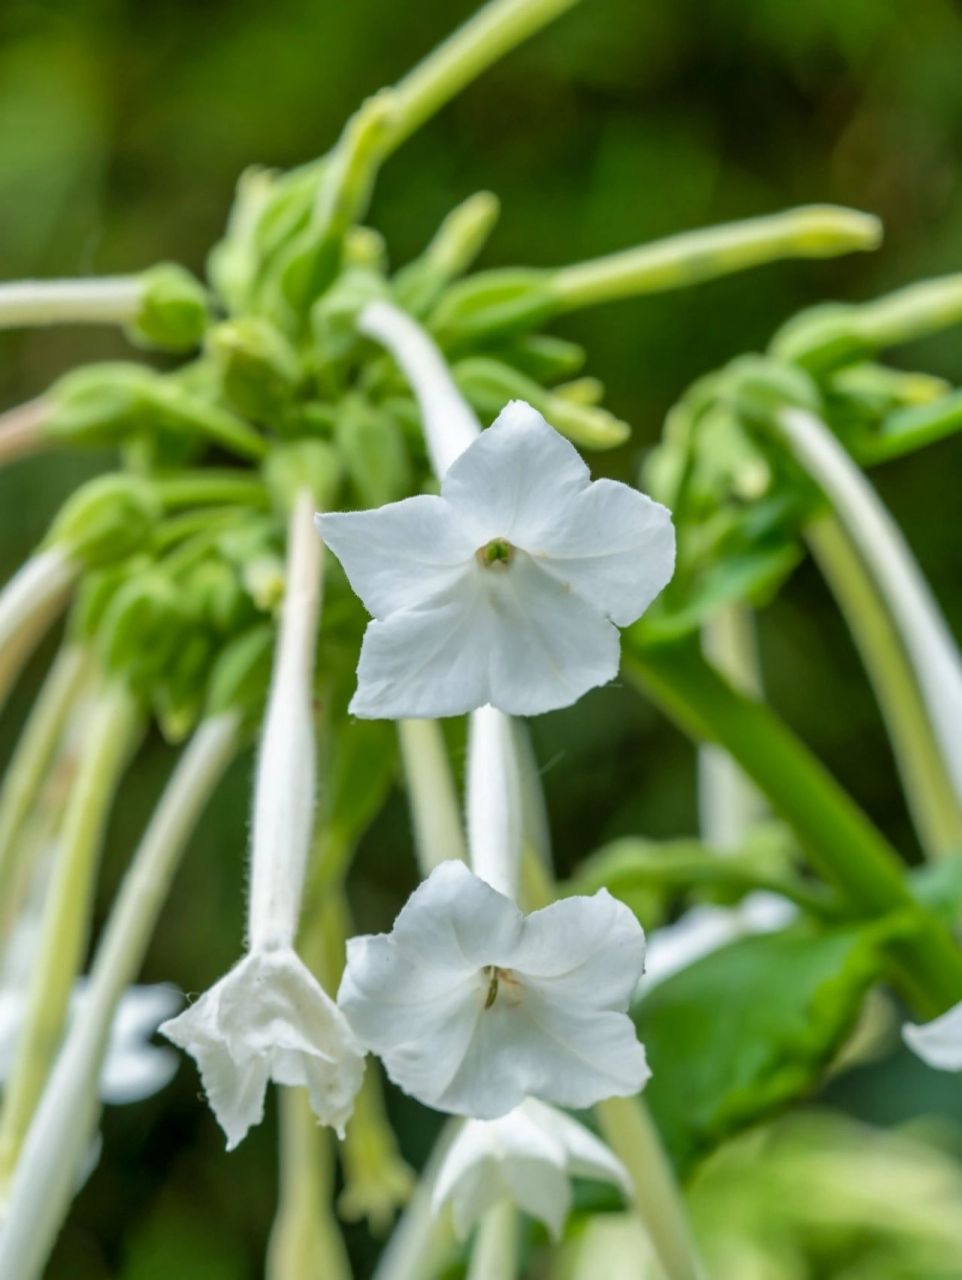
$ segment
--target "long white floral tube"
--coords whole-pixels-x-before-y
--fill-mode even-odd
[[[777,425],[798,460],[828,496],[838,518],[850,534],[889,609],[911,665],[957,796],[962,800],[962,664],[956,644],[900,530],[856,464],[824,423],[807,411],[786,408],[778,417]]]
[[[0,284],[0,328],[29,327],[63,323],[128,324],[136,317],[142,298],[144,281],[136,276],[69,280],[32,280]]]
[[[248,943],[251,949],[293,946],[311,837],[315,795],[315,743],[312,708],[312,685],[321,583],[322,544],[313,531],[314,500],[306,489],[298,496],[290,523],[288,570],[274,674],[261,741],[254,797],[252,862],[248,919]]]
[[[467,772],[467,822],[471,866],[477,875],[506,897],[517,901],[520,883],[520,866],[522,847],[522,817],[520,771],[511,719],[495,708],[487,706],[474,711],[470,721]]]
[[[30,557],[0,591],[0,706],[22,665],[43,632],[62,606],[77,575],[79,566],[61,547],[54,545]]]

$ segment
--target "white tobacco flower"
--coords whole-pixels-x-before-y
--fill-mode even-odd
[[[315,775],[312,688],[321,577],[321,548],[312,530],[312,496],[306,491],[299,496],[290,520],[287,580],[280,633],[257,770],[252,837],[247,955],[186,1011],[159,1030],[196,1059],[208,1099],[232,1150],[263,1116],[267,1082],[306,1086],[316,1118],[342,1134],[363,1076],[364,1055],[345,1018],[295,952],[294,943],[312,827]]]
[[[911,1049],[932,1068],[949,1071],[962,1071],[962,1003],[959,1003],[939,1017],[926,1024],[906,1024],[903,1028],[903,1037]]]
[[[338,999],[361,1043],[380,1056],[390,1077],[403,1090],[435,1109],[490,1120],[504,1115],[530,1096],[574,1108],[584,1108],[610,1096],[637,1094],[649,1075],[644,1052],[626,1011],[644,964],[644,935],[633,913],[603,890],[590,897],[570,897],[526,917],[515,904],[457,861],[443,863],[418,887],[400,913],[390,934],[352,938]]]
[[[461,714],[487,704],[516,715],[534,715],[567,705],[616,676],[621,655],[618,629],[638,619],[671,578],[674,564],[674,532],[667,509],[626,485],[607,479],[594,481],[576,449],[527,404],[516,400],[454,460],[443,476],[440,496],[422,495],[368,511],[319,515],[316,522],[322,537],[341,562],[356,593],[374,618],[364,635],[351,713],[366,718],[438,717]]]
[[[503,1200],[511,1201],[531,1217],[541,1220],[555,1238],[559,1238],[571,1205],[571,1177],[584,1177],[613,1183],[627,1195],[631,1194],[630,1175],[610,1149],[585,1127],[557,1109],[530,1098],[503,1117],[492,1121],[467,1120],[443,1159],[433,1190],[432,1209],[436,1215],[445,1204],[450,1204],[455,1230],[463,1239],[487,1210]]]
[[[99,1093],[102,1102],[111,1105],[133,1103],[151,1096],[167,1085],[177,1069],[177,1056],[172,1051],[150,1044],[150,1038],[164,1018],[169,1016],[181,1003],[181,997],[176,988],[168,984],[130,986],[121,998],[112,1022],[109,1041],[100,1076]],[[26,990],[5,990],[0,997],[0,1081],[7,1076],[26,1008]],[[70,1003],[70,1020],[82,1015],[87,982],[81,979],[76,983]]]

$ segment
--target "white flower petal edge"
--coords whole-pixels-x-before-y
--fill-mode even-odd
[[[585,1108],[606,1097],[634,1095],[642,1088],[650,1073],[627,1008],[644,964],[644,934],[633,913],[603,890],[593,896],[566,899],[525,917],[516,905],[458,862],[441,864],[414,893],[400,913],[390,934],[352,938],[338,1000],[361,1043],[381,1057],[389,1075],[401,1089],[436,1109],[487,1120],[503,1116],[530,1096],[574,1108]]]
[[[529,1099],[497,1121],[467,1121],[447,1153],[437,1175],[432,1197],[432,1210],[436,1215],[446,1203],[451,1205],[454,1228],[462,1239],[491,1206],[505,1199],[513,1202],[528,1215],[542,1221],[555,1238],[559,1238],[571,1204],[570,1177],[583,1176],[613,1183],[630,1196],[631,1182],[627,1170],[604,1143],[582,1125],[551,1106]]]
[[[262,1120],[267,1082],[307,1087],[312,1109],[320,1122],[334,1127],[341,1137],[364,1071],[364,1054],[343,1015],[292,950],[284,949],[252,952],[185,1011],[161,1026],[160,1032],[196,1059],[208,1101],[226,1135],[228,1151],[236,1148],[250,1128]]]
[[[962,1071],[962,1002],[925,1025],[907,1024],[903,1027],[903,1037],[910,1048],[931,1067],[947,1071]]]
[[[620,652],[617,629],[638,619],[672,577],[676,547],[669,511],[631,487],[606,479],[593,481],[577,450],[528,405],[516,400],[456,458],[442,479],[440,497],[424,495],[370,511],[318,515],[316,526],[374,619],[364,636],[352,713],[365,718],[410,718],[458,715],[488,703],[509,714],[534,715],[568,705],[617,674]]]

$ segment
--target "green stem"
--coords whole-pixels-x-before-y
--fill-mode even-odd
[[[22,732],[7,769],[0,792],[0,934],[5,930],[20,867],[19,834],[55,751],[69,713],[76,700],[89,664],[89,656],[84,648],[75,644],[68,644],[61,649],[54,661]]]
[[[849,627],[879,701],[916,829],[926,853],[932,857],[962,852],[962,811],[949,778],[910,664],[894,624],[856,547],[836,518],[828,514],[811,523],[806,532],[806,538]]]
[[[855,915],[867,918],[899,912],[916,926],[910,934],[894,938],[888,945],[900,986],[921,1016],[933,1016],[962,999],[962,957],[948,933],[915,902],[907,885],[899,856],[853,801],[767,706],[735,691],[703,660],[696,642],[689,638],[678,642],[637,643],[623,658],[623,671],[628,680],[648,693],[697,742],[715,742],[727,749],[781,815],[793,826],[814,867],[843,894]]]
[[[504,55],[575,4],[579,0],[492,0],[408,73],[394,88],[396,113],[393,117],[387,150],[394,150],[464,88]]]
[[[513,1280],[518,1274],[519,1219],[517,1210],[513,1203],[506,1200],[492,1206],[482,1217],[474,1242],[467,1274],[467,1280]]]
[[[14,1177],[0,1240],[0,1274],[33,1280],[41,1273],[77,1186],[77,1171],[87,1150],[95,1119],[97,1086],[111,1026],[121,995],[135,979],[188,838],[239,743],[239,721],[233,713],[227,713],[207,720],[199,727],[173,773],[121,885],[96,952],[80,1016],[74,1018],[31,1126]]]
[[[615,1097],[602,1102],[595,1108],[603,1136],[630,1173],[634,1189],[635,1207],[648,1233],[668,1280],[702,1280],[703,1274],[681,1197],[657,1130],[642,1099]]]
[[[126,688],[116,683],[104,692],[91,725],[86,750],[68,800],[44,912],[35,969],[28,997],[24,1023],[19,1037],[0,1114],[0,1189],[7,1189],[24,1139],[61,1036],[71,993],[82,962],[97,861],[112,800],[140,717],[138,706]]]
[[[350,1280],[352,1272],[343,1241],[331,1208],[333,1188],[333,1144],[331,1131],[316,1124],[305,1088],[288,1088],[279,1089],[280,1147],[280,1201],[271,1234],[266,1265],[266,1280]]]
[[[412,1196],[376,1266],[371,1280],[434,1280],[448,1260],[453,1244],[453,1235],[449,1213],[435,1214],[431,1204],[435,1180],[447,1154],[464,1122],[457,1118],[449,1118],[437,1139]]]
[[[877,247],[881,237],[880,223],[873,216],[836,206],[824,205],[803,207],[767,216],[684,233],[553,272],[552,291],[561,310],[570,310],[617,299],[682,287],[787,258],[823,258]]]

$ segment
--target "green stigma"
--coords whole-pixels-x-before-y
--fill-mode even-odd
[[[485,568],[500,567],[506,567],[510,564],[515,550],[512,544],[503,538],[496,538],[477,550],[476,555],[480,564]]]

